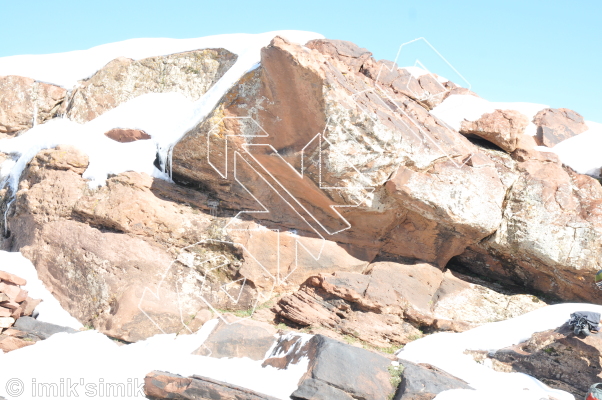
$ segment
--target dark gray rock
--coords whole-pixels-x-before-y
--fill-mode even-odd
[[[400,364],[404,366],[402,379],[394,400],[425,400],[433,398],[442,391],[453,389],[472,389],[466,382],[433,366],[426,364],[417,364],[404,360],[400,360]]]
[[[276,341],[276,329],[267,324],[248,319],[233,323],[231,320],[229,324],[221,321],[201,347],[193,352],[193,354],[209,356],[217,358],[230,357],[247,357],[253,360],[263,360],[267,352],[273,345]]]
[[[291,399],[296,400],[353,400],[355,399],[343,391],[336,388],[324,382],[311,378],[303,381],[296,391],[291,394]]]
[[[305,386],[304,381],[310,379],[318,381],[344,392],[354,399],[361,400],[388,400],[394,392],[394,388],[390,381],[390,375],[388,369],[392,362],[385,357],[367,350],[349,345],[321,335],[316,335],[309,342],[308,356],[310,360],[305,380],[301,382],[300,388]],[[314,382],[308,382],[306,389],[310,390]]]
[[[54,334],[62,332],[71,333],[77,332],[75,329],[44,322],[36,320],[35,318],[25,316],[25,317],[18,318],[13,327],[16,329],[29,334],[37,337],[42,340],[46,339]]]
[[[148,399],[154,400],[161,399],[202,400],[277,400],[279,399],[259,393],[231,384],[196,375],[187,378],[177,375],[159,371],[153,371],[145,377],[144,391]]]

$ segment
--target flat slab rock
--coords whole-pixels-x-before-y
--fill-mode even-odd
[[[144,391],[147,397],[152,400],[157,399],[174,399],[207,400],[278,400],[276,398],[234,385],[227,383],[200,376],[183,377],[179,375],[158,371],[153,371],[145,377]]]
[[[466,382],[433,366],[426,364],[417,364],[404,360],[400,360],[400,364],[404,367],[403,371],[402,380],[399,386],[394,400],[429,400],[433,398],[438,394],[446,390],[457,389],[472,389]]]
[[[391,364],[391,360],[376,353],[340,342],[322,335],[315,335],[308,343],[306,349],[309,360],[308,370],[298,388],[290,397],[296,400],[318,400],[335,399],[345,400],[354,399],[389,400],[394,393],[395,389],[391,383],[388,369]]]
[[[60,332],[73,333],[77,332],[75,329],[44,322],[36,320],[35,318],[29,317],[22,317],[17,320],[14,325],[14,328],[18,330],[29,334],[37,337],[42,340],[44,340],[55,334]]]

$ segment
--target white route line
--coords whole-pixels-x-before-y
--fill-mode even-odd
[[[284,159],[271,144],[251,144],[245,143],[241,146],[247,155],[254,160],[287,195],[329,235],[334,235],[351,228],[351,224],[340,214],[337,208],[360,206],[374,190],[374,186],[331,187],[322,185],[322,140],[348,164],[360,177],[370,179],[353,165],[347,156],[341,153],[325,136],[330,123],[329,118],[323,132],[315,135],[301,150],[301,168],[300,172]],[[323,190],[363,190],[367,192],[365,197],[355,204],[345,205],[334,204],[329,206],[344,223],[346,227],[332,233],[261,163],[257,159],[249,150],[252,146],[266,146],[301,178],[305,178],[305,151],[318,138],[318,181],[318,187]],[[321,240],[320,251],[315,255],[298,239],[296,234],[292,234],[295,238],[295,266],[282,280],[280,268],[280,236],[277,234],[277,272],[276,277],[241,243],[211,239],[203,240],[183,248],[182,252],[193,246],[206,243],[224,243],[241,247],[261,268],[272,279],[272,286],[267,299],[271,298],[276,284],[282,285],[298,267],[299,245],[316,261],[320,259],[326,240],[318,231],[275,187],[246,160],[238,150],[234,152],[234,179],[260,206],[260,210],[239,211],[226,225],[223,231],[267,231],[264,227],[237,229],[229,226],[238,221],[241,214],[270,213],[269,209],[250,191],[238,177],[237,168],[239,160],[245,162],[249,168],[295,212]],[[251,117],[224,117],[207,131],[207,163],[224,179],[228,179],[228,137],[269,137],[268,133]],[[400,122],[418,138],[423,147],[426,139],[433,143],[457,168],[462,168],[474,154],[470,154],[462,164],[456,163],[453,157],[449,154],[403,110],[379,83],[381,73],[386,67],[383,63],[375,81],[376,88],[355,93],[349,97],[363,113],[375,122],[380,122],[357,101],[356,97],[369,92],[374,92],[379,100],[393,112],[398,112],[409,119],[416,129],[424,136],[420,137],[401,117]],[[230,134],[220,138],[224,143],[224,172],[211,162],[211,134],[226,119],[251,120],[263,134]],[[235,304],[239,301],[246,283],[246,277],[223,284],[219,287]],[[161,327],[141,308],[145,293],[150,292],[156,299],[160,299],[159,290],[175,261],[184,264],[179,258],[172,262],[162,276],[155,293],[146,286],[138,306],[140,310],[161,332],[165,333]],[[397,67],[397,61],[403,47],[422,39],[450,68],[467,83],[470,91],[471,85],[439,51],[422,37],[405,43],[400,46],[390,72]],[[422,99],[407,84],[407,88],[421,101],[444,94],[449,91],[419,60],[414,65],[418,64],[445,90]],[[228,264],[225,256],[222,255],[203,261],[199,265],[222,257],[226,262],[205,272],[200,291],[203,293],[207,279],[207,273]],[[230,324],[223,316],[202,294],[200,299],[226,324]],[[243,281],[236,299],[227,292],[227,286]],[[233,322],[234,323],[250,318],[254,312],[261,298],[266,298],[262,292],[258,291],[256,300],[249,316]],[[183,319],[177,280],[175,284],[181,323],[190,331]],[[169,177],[172,178],[172,160],[173,146],[168,151],[167,159],[170,169]],[[396,110],[386,104],[376,89],[394,105]],[[391,138],[389,138],[381,148],[380,154],[385,152]],[[448,129],[455,131],[446,122],[439,119]],[[350,134],[350,138],[361,146]],[[417,79],[412,74],[409,79]],[[280,232],[277,228],[270,231]],[[341,127],[348,134],[347,130]]]

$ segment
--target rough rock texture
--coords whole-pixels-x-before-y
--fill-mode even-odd
[[[263,360],[268,352],[275,343],[277,330],[270,325],[248,319],[244,320],[239,320],[226,316],[224,320],[220,320],[219,324],[212,332],[201,347],[193,352],[193,354],[209,356],[217,358],[234,357],[240,358],[245,357],[255,360]]]
[[[111,139],[112,139],[121,143],[127,143],[139,140],[147,140],[152,137],[142,130],[134,129],[120,129],[116,128],[109,131],[104,134]]]
[[[60,112],[66,95],[66,90],[60,87],[53,85],[36,81],[30,78],[15,76],[0,76],[0,139],[9,136],[13,136],[19,132],[30,128],[36,124],[41,124],[54,117]]]
[[[236,400],[277,400],[276,398],[258,393],[238,386],[204,377],[194,375],[187,378],[177,375],[159,371],[153,371],[145,376],[144,391],[147,397],[152,400],[156,399],[207,400],[229,399]]]
[[[433,398],[442,391],[454,389],[472,389],[467,383],[439,369],[428,364],[417,364],[404,360],[400,360],[400,363],[403,367],[403,372],[402,379],[395,396],[393,400],[429,400]]]
[[[403,344],[422,336],[422,332],[418,329],[462,331],[484,323],[511,318],[541,307],[546,304],[531,296],[523,295],[506,295],[477,284],[466,282],[467,277],[449,272],[444,273],[435,267],[427,264],[408,265],[388,262],[379,262],[371,265],[369,275],[339,272],[329,275],[324,274],[310,278],[296,293],[282,298],[274,308],[279,316],[302,326],[321,326],[330,328],[380,348]]]
[[[602,292],[594,290],[592,276],[601,268],[600,253],[602,246],[602,188],[597,180],[578,174],[563,166],[555,155],[550,153],[539,153],[540,158],[519,158],[515,168],[519,174],[508,191],[505,202],[503,221],[495,233],[476,244],[472,245],[454,261],[479,274],[504,282],[525,286],[564,300],[580,300],[598,303],[602,301]]]
[[[205,49],[143,59],[137,61],[125,58],[118,58],[110,62],[104,67],[87,80],[81,82],[70,98],[68,109],[68,118],[81,123],[89,121],[120,104],[146,93],[159,93],[176,92],[181,93],[192,101],[198,100],[235,62],[238,56],[223,49]]]
[[[556,329],[535,333],[529,340],[514,346],[500,350],[489,356],[483,352],[470,352],[478,361],[491,360],[493,369],[504,372],[522,372],[535,377],[551,387],[567,391],[573,394],[577,398],[584,398],[590,386],[594,383],[602,380],[601,363],[602,337],[600,333],[586,337],[582,336],[575,336],[571,328],[567,323]]]
[[[109,179],[106,186],[92,191],[81,176],[87,165],[87,157],[73,147],[63,146],[40,152],[24,171],[14,203],[10,208],[9,241],[13,249],[18,249],[36,265],[40,277],[67,310],[84,324],[89,324],[109,335],[128,341],[143,339],[156,333],[195,330],[210,317],[199,311],[207,308],[201,297],[201,290],[214,289],[214,304],[226,308],[233,305],[227,295],[218,288],[224,283],[190,263],[174,262],[177,258],[193,254],[227,254],[231,257],[222,270],[221,279],[236,273],[236,252],[223,247],[213,251],[211,244],[200,244],[185,251],[178,250],[208,237],[212,222],[208,215],[193,211],[189,204],[205,207],[202,196],[135,172],[128,172]],[[244,289],[245,308],[251,301],[252,291],[248,285]],[[195,315],[204,315],[203,319],[195,319]],[[187,328],[182,324],[182,315]]]
[[[459,132],[465,134],[474,134],[498,146],[509,153],[512,153],[518,146],[520,140],[529,122],[528,118],[516,110],[495,110],[494,112],[483,114],[477,121],[463,121]]]
[[[500,223],[505,187],[492,161],[482,154],[483,164],[476,167],[463,162],[480,150],[461,135],[444,127],[422,106],[402,93],[389,88],[377,89],[374,79],[357,66],[366,58],[366,52],[347,43],[324,41],[310,42],[307,49],[276,37],[270,46],[263,48],[261,66],[246,75],[224,97],[210,116],[187,134],[175,147],[173,153],[173,178],[178,183],[212,193],[224,210],[259,210],[263,204],[269,212],[253,216],[268,228],[295,229],[301,240],[309,240],[319,235],[336,242],[358,260],[357,273],[380,252],[423,260],[444,266],[450,258],[461,253],[467,245],[492,234]],[[395,97],[396,102],[387,102],[388,95]],[[386,188],[382,185],[395,175]],[[303,264],[312,265],[308,256]]]
[[[314,392],[316,386],[321,390],[335,392],[337,397],[343,399],[350,398],[360,400],[388,400],[394,393],[395,389],[391,383],[388,368],[392,363],[389,359],[375,353],[339,342],[321,335],[316,335],[308,342],[307,355],[310,360],[307,372],[301,379],[298,389],[290,396],[294,399],[314,399],[307,394]],[[319,388],[328,385],[331,389]],[[342,393],[346,393],[349,397],[344,397]]]
[[[548,108],[540,111],[534,117],[533,122],[537,127],[536,141],[538,145],[546,146],[550,148],[561,142],[587,130],[588,128],[582,116],[573,110],[563,108],[559,109]]]

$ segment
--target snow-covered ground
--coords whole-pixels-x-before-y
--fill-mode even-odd
[[[185,376],[200,375],[231,383],[286,400],[297,387],[299,379],[307,370],[308,362],[306,358],[284,370],[261,366],[262,362],[246,358],[234,359],[220,359],[190,354],[200,347],[219,321],[215,319],[208,322],[198,331],[191,335],[160,334],[143,341],[125,346],[121,346],[101,333],[92,330],[73,333],[60,333],[26,348],[0,355],[0,395],[10,399],[39,397],[44,383],[55,384],[60,388],[75,384],[77,396],[69,395],[68,389],[51,398],[62,399],[77,397],[122,399],[145,398],[135,394],[146,374],[154,370],[167,371]],[[27,279],[26,289],[31,297],[44,300],[36,309],[39,313],[38,320],[79,329],[83,326],[66,312],[38,278],[35,266],[18,252],[11,253],[0,251],[0,269]],[[133,393],[121,395],[107,395],[100,392],[104,384],[122,384],[126,389],[134,388]],[[24,392],[17,396],[11,391],[20,387],[20,381]],[[311,335],[302,335],[307,340]],[[272,348],[265,355],[272,353]],[[10,388],[5,384],[11,382]],[[98,391],[94,396],[93,389]]]
[[[568,303],[548,306],[509,320],[490,323],[462,333],[437,333],[408,344],[397,354],[399,358],[415,362],[428,363],[438,367],[468,382],[476,391],[455,390],[442,393],[435,398],[439,400],[470,400],[474,399],[507,400],[535,400],[546,399],[551,396],[559,400],[573,400],[574,396],[566,392],[550,388],[529,375],[518,373],[504,373],[495,371],[486,365],[475,362],[472,357],[463,353],[466,349],[493,351],[525,341],[534,333],[559,327],[569,319],[571,313],[578,311],[593,311],[602,313],[602,305]]]

